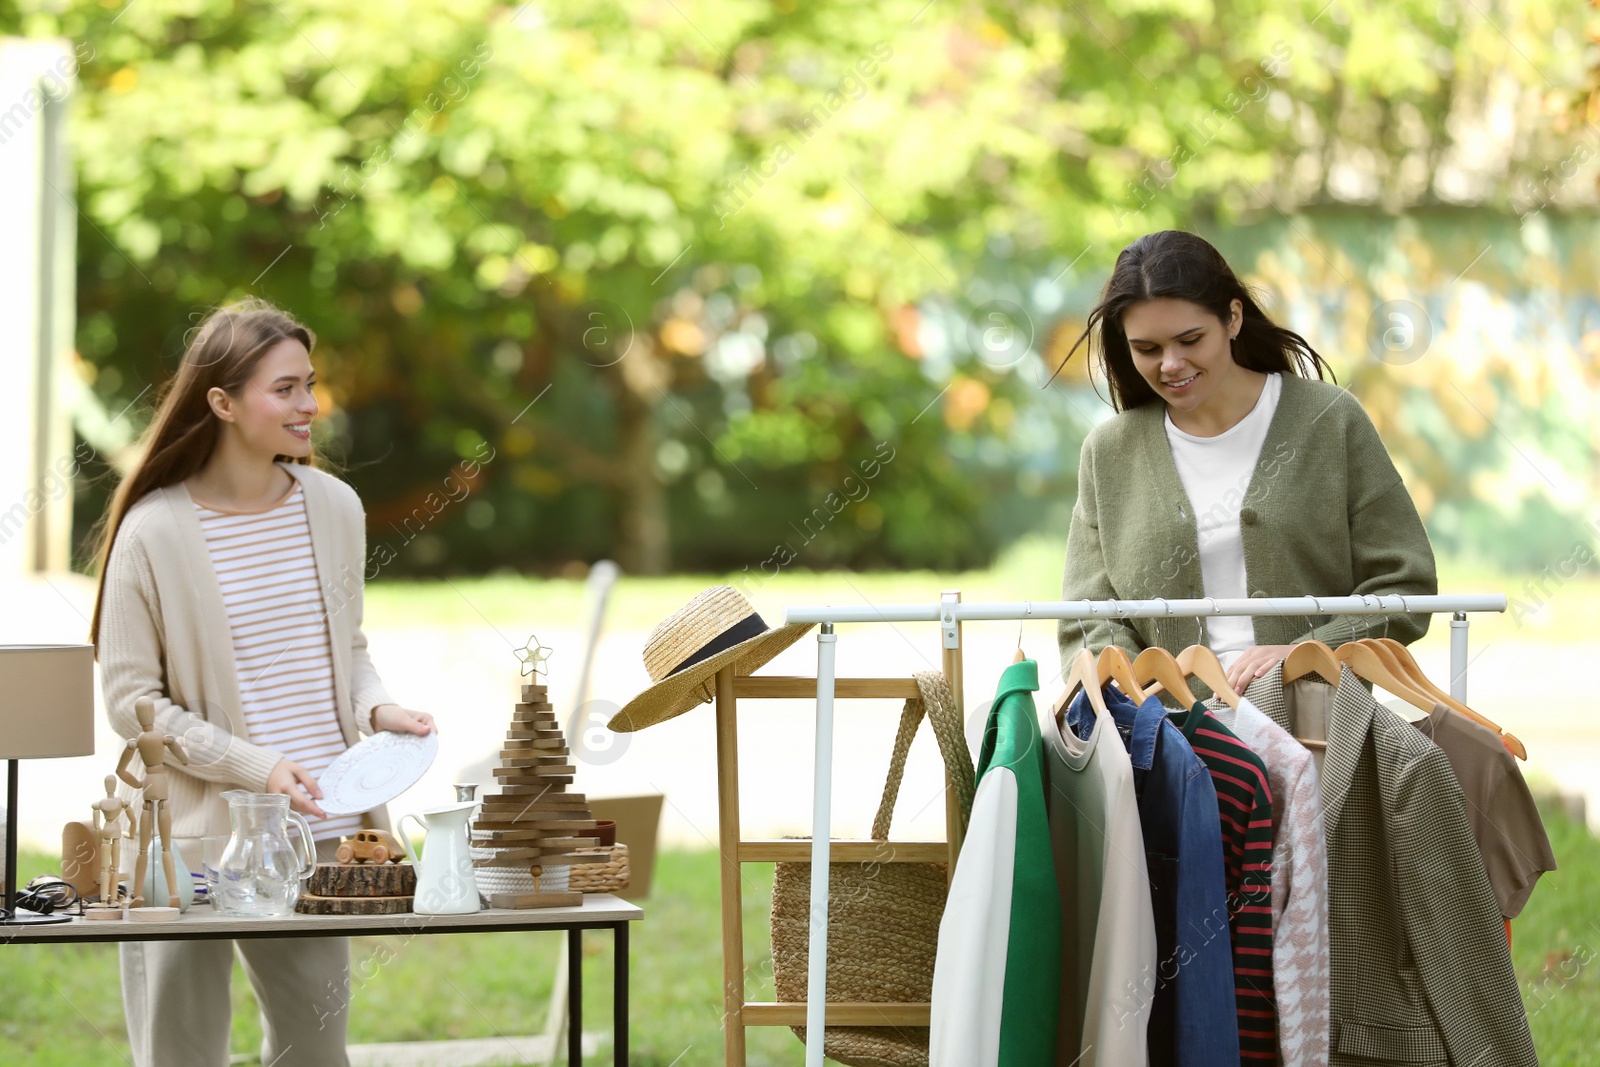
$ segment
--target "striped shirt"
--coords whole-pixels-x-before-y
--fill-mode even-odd
[[[1279,1062],[1276,1002],[1273,983],[1272,871],[1273,805],[1268,775],[1263,760],[1200,703],[1191,713],[1176,717],[1193,749],[1210,772],[1218,802],[1232,942],[1240,1053],[1242,1063],[1271,1064]]]
[[[316,567],[301,483],[297,480],[288,495],[276,505],[258,512],[223,512],[196,503],[197,514],[226,607],[248,739],[304,766],[314,778],[320,778],[334,759],[348,748],[337,721],[329,627]],[[360,814],[309,819],[316,840],[354,833],[364,825]]]
[[[1273,980],[1278,1018],[1280,1054],[1285,1067],[1326,1067],[1329,1059],[1330,1019],[1330,975],[1327,852],[1319,778],[1312,753],[1245,697],[1235,710],[1219,700],[1207,703],[1212,713],[1260,756],[1267,767],[1275,815],[1272,886],[1273,908]]]

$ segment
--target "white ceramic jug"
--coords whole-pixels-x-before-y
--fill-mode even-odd
[[[417,858],[417,881],[412,911],[421,914],[457,914],[474,913],[480,910],[480,901],[470,851],[468,820],[477,806],[476,802],[466,802],[416,814],[403,815],[396,825],[396,830],[409,851]],[[419,852],[405,833],[404,824],[407,819],[415,821],[426,833],[425,856]]]

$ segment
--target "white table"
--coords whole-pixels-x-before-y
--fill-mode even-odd
[[[566,930],[569,970],[568,1067],[580,1067],[582,1056],[582,969],[581,932],[588,929],[611,929],[614,943],[614,1063],[628,1064],[629,923],[643,919],[642,909],[611,894],[585,894],[582,906],[523,910],[491,909],[465,915],[426,915],[413,913],[363,916],[318,916],[297,914],[284,918],[240,919],[221,916],[204,904],[196,904],[179,920],[147,923],[128,920],[92,921],[76,917],[68,923],[0,927],[0,944],[40,944],[256,938],[269,937],[366,936]]]

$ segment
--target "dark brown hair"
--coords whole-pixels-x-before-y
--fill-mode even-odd
[[[1230,343],[1234,362],[1254,371],[1294,373],[1307,377],[1334,378],[1331,368],[1301,335],[1271,322],[1216,248],[1197,235],[1177,230],[1164,230],[1142,236],[1121,250],[1098,305],[1088,315],[1086,328],[1051,376],[1051,381],[1098,324],[1100,328],[1100,368],[1110,384],[1113,408],[1120,412],[1160,399],[1135,367],[1121,319],[1133,304],[1157,298],[1181,299],[1203,307],[1225,324],[1231,317],[1231,300],[1241,300],[1243,320],[1238,336]]]
[[[299,340],[310,353],[316,341],[312,331],[282,310],[256,297],[216,308],[191,334],[176,374],[157,392],[155,416],[135,446],[135,464],[114,492],[110,505],[93,535],[99,578],[95,607],[90,626],[90,642],[96,646],[96,659],[107,561],[126,511],[151,491],[181,482],[205,466],[214,452],[220,433],[220,423],[206,396],[214,386],[234,397],[240,396],[262,358],[272,347],[287,339]],[[302,457],[277,456],[278,460],[310,465],[315,453]]]

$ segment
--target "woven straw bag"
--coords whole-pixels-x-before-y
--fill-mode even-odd
[[[892,863],[888,833],[909,747],[926,711],[957,795],[963,822],[970,813],[974,792],[974,771],[952,692],[943,674],[916,671],[915,678],[924,696],[906,700],[880,805],[872,826],[871,839],[884,842],[882,861],[829,864],[827,1001],[922,1003],[930,1001],[939,927],[947,895],[946,863]],[[806,1000],[811,863],[783,862],[776,864],[771,921],[772,954],[776,997],[784,1003]],[[828,1027],[824,1037],[824,1056],[850,1067],[928,1067],[928,1027]],[[807,1028],[790,1027],[803,1042]]]

